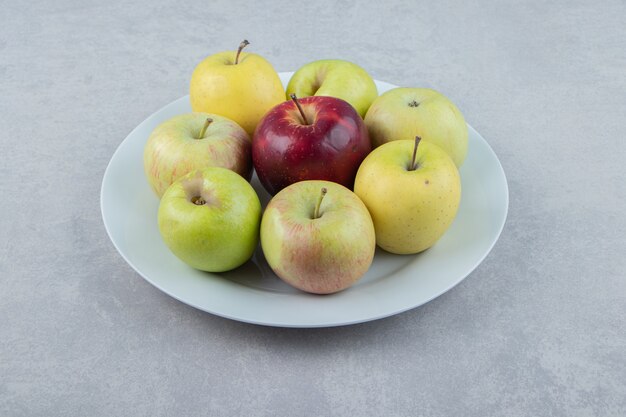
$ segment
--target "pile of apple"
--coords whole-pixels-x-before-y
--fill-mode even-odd
[[[249,42],[243,41],[237,51],[226,51],[207,57],[194,70],[189,87],[192,113],[180,115],[162,123],[152,132],[144,148],[144,168],[151,187],[161,199],[158,214],[159,230],[166,244],[175,255],[190,266],[203,271],[222,272],[236,268],[249,260],[260,242],[268,264],[281,279],[299,289],[312,293],[325,294],[340,291],[355,283],[368,270],[373,260],[376,245],[393,254],[416,254],[434,245],[454,220],[460,203],[461,185],[458,169],[467,154],[468,132],[464,117],[453,103],[435,90],[416,88],[395,88],[379,96],[375,83],[365,69],[343,60],[319,60],[301,67],[289,81],[286,92],[273,66],[259,55],[241,51]],[[253,167],[263,187],[273,196],[264,211],[250,182]]]

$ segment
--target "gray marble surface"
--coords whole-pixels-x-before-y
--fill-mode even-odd
[[[189,415],[244,416],[626,416],[626,137],[626,3],[622,1],[411,2],[285,1],[263,4],[234,1],[197,2],[57,1],[1,2],[0,13],[0,275],[0,416],[185,416]],[[244,36],[280,70],[292,70],[314,59],[338,57],[359,63],[377,78],[401,85],[434,87],[449,96],[496,151],[509,178],[510,215],[500,240],[485,261],[458,287],[424,306],[387,319],[347,327],[307,330],[258,327],[212,316],[178,302],[149,285],[126,264],[106,236],[99,208],[99,190],[106,164],[124,137],[152,112],[187,93],[189,77],[197,61],[214,52],[234,48]]]

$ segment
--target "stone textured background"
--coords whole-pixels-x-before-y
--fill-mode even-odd
[[[626,135],[626,2],[616,1],[407,2],[308,1],[252,2],[61,1],[0,2],[0,289],[0,416],[114,415],[151,416],[213,415],[278,416],[622,416],[626,415]],[[104,231],[99,208],[99,190],[105,168],[116,147],[135,126],[157,109],[187,93],[188,81],[195,64],[208,54],[234,48],[245,37],[280,70],[293,70],[314,59],[338,57],[360,63],[376,78],[401,85],[434,87],[449,96],[496,151],[509,178],[510,215],[500,240],[485,261],[458,287],[424,306],[390,318],[350,327],[308,330],[266,328],[234,322],[197,311],[159,292],[134,272],[117,253]]]

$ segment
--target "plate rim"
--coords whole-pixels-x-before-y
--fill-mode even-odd
[[[496,163],[497,169],[501,175],[504,188],[503,200],[504,212],[494,237],[488,248],[466,272],[455,279],[442,290],[434,293],[429,297],[416,304],[391,310],[386,312],[348,320],[336,320],[332,322],[306,323],[296,323],[288,321],[282,321],[275,320],[271,322],[240,317],[230,314],[210,309],[193,302],[183,299],[175,293],[164,288],[154,280],[144,274],[119,247],[111,231],[111,227],[107,222],[104,197],[107,180],[112,164],[128,139],[138,130],[151,121],[166,108],[180,101],[189,100],[189,95],[185,95],[166,104],[152,113],[131,130],[128,134],[119,144],[109,160],[103,174],[100,191],[100,208],[102,220],[109,239],[118,253],[135,272],[154,287],[178,301],[202,311],[228,319],[251,324],[272,327],[295,328],[317,328],[347,326],[381,319],[399,314],[421,306],[437,298],[455,287],[476,270],[491,252],[498,241],[508,218],[509,204],[509,188],[506,174],[498,157],[484,137],[467,122],[468,129],[480,138],[493,159]],[[388,85],[391,89],[398,86],[381,80],[374,80],[378,83]],[[291,77],[294,72],[279,72],[280,77]]]

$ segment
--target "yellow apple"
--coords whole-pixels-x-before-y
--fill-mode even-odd
[[[218,114],[233,120],[246,130],[249,135],[253,135],[255,127],[268,110],[285,100],[285,91],[277,73],[269,62],[257,54],[241,52],[243,48],[249,43],[244,40],[239,47],[238,51],[228,51],[217,53],[206,58],[196,66],[191,78],[190,87],[190,98],[192,110],[196,112],[202,112]]]
[[[438,145],[452,158],[457,167],[461,166],[466,157],[468,146],[468,128],[462,113],[448,98],[435,90],[422,88],[406,88],[402,87],[390,90],[376,98],[370,107],[364,119],[374,148],[390,141],[406,139],[414,140],[415,136],[419,136],[425,141]]]
[[[387,143],[377,148],[368,155],[360,166],[356,177],[354,191],[367,207],[374,223],[377,244],[386,251],[397,254],[414,254],[427,249],[435,244],[453,222],[459,206],[461,195],[461,185],[459,173],[452,159],[438,145],[417,140],[400,140]]]

